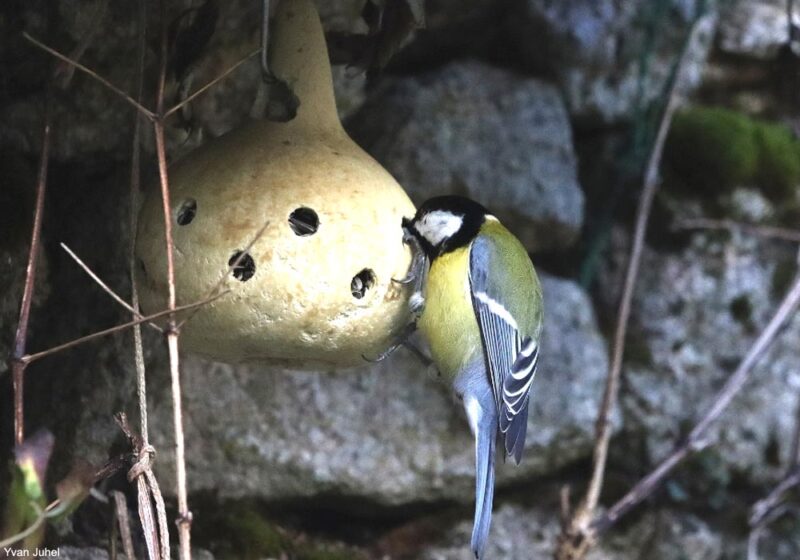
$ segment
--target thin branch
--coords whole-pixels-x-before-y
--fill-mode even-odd
[[[124,552],[128,560],[137,560],[133,548],[133,542],[131,532],[130,523],[125,495],[119,491],[115,490],[111,492],[114,499],[116,519],[117,520]]]
[[[158,482],[152,471],[152,461],[156,451],[149,443],[146,373],[141,327],[137,324],[133,328],[134,354],[141,436],[135,438],[123,413],[117,416],[118,423],[127,436],[138,459],[128,474],[129,481],[136,484],[139,519],[146,544],[149,560],[170,560],[169,528],[162,495]],[[139,205],[141,151],[140,147],[141,117],[135,114],[131,159],[129,228],[131,233],[129,249],[129,268],[133,310],[135,315],[140,312],[139,295],[136,279],[136,253],[137,212]],[[141,102],[144,90],[144,71],[146,51],[146,5],[144,0],[138,0],[137,101]]]
[[[26,355],[18,360],[26,365],[48,356],[118,332],[123,331],[136,325],[148,322],[184,311],[192,309],[206,305],[229,293],[229,289],[210,298],[189,304],[165,310],[100,331],[90,334],[42,351]]]
[[[748,543],[748,560],[758,560],[758,543],[761,535],[770,523],[781,514],[780,510],[785,507],[784,496],[788,491],[800,484],[800,401],[798,401],[795,424],[791,447],[789,465],[783,479],[763,498],[757,501],[751,508],[749,523],[751,528]]]
[[[46,45],[33,37],[26,32],[22,32],[23,37],[34,45],[50,54],[65,63],[85,73],[115,93],[121,98],[136,108],[139,112],[150,120],[155,120],[155,114],[139,103],[122,90],[89,68]]]
[[[64,243],[59,243],[62,248],[98,285],[102,289],[113,299],[123,307],[130,312],[139,320],[143,316],[131,306],[107,285],[100,277]],[[154,323],[148,323],[148,325],[160,332],[164,331]]]
[[[763,524],[770,514],[780,503],[783,499],[786,492],[800,484],[800,468],[795,467],[780,483],[776,485],[770,493],[765,497],[755,503],[751,509],[751,515],[749,521],[751,527],[757,527]]]
[[[672,227],[673,231],[702,229],[707,230],[739,231],[756,236],[771,239],[777,239],[796,243],[800,243],[800,231],[791,229],[771,226],[766,226],[737,222],[733,220],[725,219],[694,218],[678,220]]]
[[[232,271],[236,269],[255,244],[263,235],[270,222],[268,219],[250,241],[240,253],[229,265],[226,270],[215,285],[209,291],[205,297],[211,297],[223,288]],[[176,327],[178,331],[196,315],[199,309],[195,309],[186,316]]]
[[[94,38],[98,30],[102,29],[101,22],[108,8],[109,0],[103,0],[96,5],[91,23],[86,31],[69,54],[69,58],[74,61],[80,60]],[[63,89],[69,85],[74,75],[75,66],[70,64],[64,64],[56,72],[60,87]]]
[[[674,113],[678,105],[682,73],[688,60],[701,17],[698,17],[690,30],[674,72],[667,96],[667,100],[644,173],[643,188],[638,204],[632,245],[618,311],[613,344],[612,358],[595,427],[595,441],[592,473],[586,493],[569,522],[563,525],[556,552],[556,558],[583,558],[595,538],[591,523],[596,510],[603,484],[611,433],[611,414],[616,405],[622,368],[627,330],[636,282],[638,276],[648,222],[656,192],[660,184],[658,173],[664,146]]]
[[[180,377],[179,346],[179,332],[176,328],[176,319],[174,314],[169,317],[166,337],[168,349],[175,437],[175,460],[178,509],[179,560],[191,560],[191,513],[188,507],[185,459],[185,448],[182,413],[182,395]],[[156,112],[159,116],[153,122],[163,210],[167,268],[168,308],[175,309],[176,301],[175,269],[174,260],[174,243],[172,233],[172,217],[166,155],[164,123],[164,99],[168,54],[168,35],[165,0],[159,1],[161,31],[160,36],[160,66],[156,97]]]
[[[800,467],[800,399],[798,399],[796,414],[794,435],[793,435],[790,456],[790,464],[787,470],[787,475],[795,468]]]
[[[728,379],[723,387],[716,396],[711,407],[696,424],[685,441],[680,445],[649,474],[636,484],[632,489],[593,524],[595,531],[600,534],[606,531],[622,516],[652,493],[655,488],[687,455],[705,446],[705,434],[708,429],[719,417],[742,388],[747,380],[751,371],[775,339],[784,325],[793,315],[796,308],[800,302],[800,275],[799,275],[766,327],[753,344],[735,371]]]
[[[596,509],[603,483],[611,432],[610,416],[616,405],[625,347],[625,342],[635,286],[638,275],[647,227],[654,198],[660,183],[658,171],[668,130],[678,103],[678,91],[680,71],[684,63],[680,63],[672,84],[666,105],[644,174],[644,186],[638,205],[634,236],[618,311],[613,346],[612,360],[595,429],[595,444],[593,458],[593,470],[587,492],[573,519],[580,526],[579,531],[585,530]],[[687,57],[688,46],[682,58]]]
[[[36,188],[36,197],[30,247],[29,248],[25,282],[20,307],[19,319],[15,335],[13,351],[11,357],[12,380],[14,397],[14,431],[16,444],[20,445],[24,440],[24,378],[27,365],[22,359],[26,352],[28,328],[35,284],[38,258],[41,246],[41,233],[46,193],[51,141],[52,113],[52,101],[49,89],[45,101],[45,111],[39,167]]]
[[[261,51],[261,49],[256,49],[245,56],[218,76],[185,98],[165,112],[163,118],[167,118],[204,93],[209,89],[224,79],[246,62]]]

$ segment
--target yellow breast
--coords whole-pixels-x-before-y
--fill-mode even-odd
[[[425,295],[425,307],[418,325],[429,344],[433,359],[442,375],[452,379],[465,364],[481,351],[480,332],[473,309],[470,292],[468,272],[469,268],[469,247],[464,247],[442,255],[433,261],[426,284]]]

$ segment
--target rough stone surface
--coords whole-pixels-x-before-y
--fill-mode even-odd
[[[666,510],[661,512],[646,514],[633,525],[611,535],[590,551],[587,560],[627,560],[633,558],[647,558],[653,560],[717,560],[721,558],[722,538],[694,515]],[[508,560],[551,559],[559,529],[559,522],[552,510],[507,504],[495,509],[486,557]],[[448,531],[439,545],[432,546],[419,557],[425,560],[470,560],[474,558],[469,548],[469,541],[472,527],[471,521],[465,520]]]
[[[553,74],[564,92],[569,111],[574,117],[607,123],[632,117],[638,104],[648,103],[659,97],[684,44],[686,33],[695,16],[695,3],[689,0],[673,0],[657,3],[641,0],[626,2],[615,0],[579,0],[568,2],[552,2],[548,0],[524,0],[516,3],[516,12],[508,19],[510,31],[527,63],[533,70]],[[715,13],[712,7],[695,44],[685,68],[685,86],[690,89],[699,83],[713,33]],[[642,75],[640,62],[643,56],[647,63],[647,71]]]
[[[213,489],[222,497],[260,497],[271,500],[327,495],[364,498],[379,504],[394,505],[418,501],[469,500],[473,492],[473,444],[463,413],[448,389],[402,349],[391,359],[375,366],[337,372],[294,372],[209,363],[188,357],[184,362],[186,439],[189,476],[192,491]],[[533,475],[547,474],[589,453],[592,429],[601,384],[607,368],[606,346],[598,333],[587,297],[575,284],[544,275],[543,280],[547,319],[538,378],[535,385],[526,455],[521,467],[499,466],[499,486]],[[171,410],[167,387],[150,390],[152,438],[159,451],[158,472],[164,489],[172,489]]]
[[[761,60],[770,60],[775,58],[779,52],[788,42],[788,28],[786,12],[786,2],[782,0],[737,0],[722,3],[720,7],[720,18],[717,39],[717,45],[722,52],[729,54],[749,57]]]
[[[688,246],[676,253],[663,253],[650,249],[645,251],[632,312],[622,403],[627,431],[644,440],[646,461],[653,462],[665,456],[698,416],[707,411],[715,395],[767,323],[794,274],[794,254],[790,248],[748,236],[701,232],[692,235]],[[800,340],[800,316],[794,318],[753,370],[749,382],[710,431],[709,440],[713,445],[706,453],[707,475],[724,483],[732,472],[760,484],[778,477],[787,463],[797,408],[797,389],[800,385],[796,353]],[[616,297],[620,268],[616,268],[614,274],[606,278],[600,291],[610,298]],[[617,235],[618,249],[614,254],[623,255],[621,237]]]
[[[393,173],[417,203],[438,194],[461,193],[489,206],[531,250],[554,249],[567,246],[576,238],[582,224],[584,199],[578,180],[569,122],[558,91],[549,84],[473,61],[453,63],[432,74],[394,81],[375,94],[365,107],[348,123],[354,138]]]
[[[136,5],[122,0],[112,0],[106,3],[95,0],[59,3],[63,34],[54,36],[46,31],[37,2],[25,3],[17,17],[26,22],[26,31],[56,50],[67,53],[88,36],[92,37],[80,61],[125,92],[135,91],[137,20]],[[101,152],[121,161],[129,157],[134,111],[120,97],[84,74],[76,72],[67,91],[57,90],[55,98],[52,155],[60,161]],[[217,136],[245,122],[258,106],[261,78],[257,57],[253,57],[192,103],[189,110],[167,122],[168,147],[171,155],[183,153],[201,144],[205,138]],[[53,59],[20,37],[15,30],[9,31],[6,48],[19,59],[20,73],[14,85],[3,90],[4,102],[0,108],[0,145],[10,145],[29,153],[38,153],[42,126],[44,97],[41,89]],[[215,31],[208,44],[199,53],[187,84],[193,92],[217,77],[257,48],[261,5],[241,0],[218,2],[219,14]],[[360,17],[361,0],[317,1],[325,28],[363,33],[364,24]],[[343,117],[353,112],[363,100],[364,76],[340,69],[335,72],[337,103]],[[177,83],[170,72],[166,90],[167,107],[177,102]],[[156,54],[152,49],[148,51],[145,71],[154,76],[158,63]],[[147,81],[143,102],[146,107],[153,107],[153,84]],[[143,141],[148,152],[154,152],[150,127],[145,125]],[[151,33],[158,29],[157,10],[149,10],[148,26]],[[171,20],[179,15],[176,9],[168,15]]]

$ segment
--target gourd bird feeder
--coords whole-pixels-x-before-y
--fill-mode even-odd
[[[204,300],[229,265],[238,262],[225,281],[232,292],[202,307],[182,329],[182,348],[224,362],[258,361],[297,367],[321,364],[349,365],[364,363],[363,356],[376,356],[385,350],[408,322],[407,289],[391,279],[406,276],[411,255],[402,242],[401,217],[415,214],[413,203],[392,176],[352,141],[345,132],[336,111],[328,53],[320,20],[311,0],[281,0],[273,20],[269,53],[270,71],[290,87],[299,102],[296,114],[289,122],[256,121],[211,141],[169,168],[177,296],[179,305]],[[138,280],[143,308],[148,313],[166,308],[167,281],[162,202],[156,189],[143,202],[137,231]],[[266,227],[255,243],[247,248],[266,222]]]

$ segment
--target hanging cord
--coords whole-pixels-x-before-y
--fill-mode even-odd
[[[148,409],[147,404],[146,375],[141,326],[136,324],[133,328],[134,346],[134,359],[136,372],[138,403],[141,436],[136,436],[130,428],[125,414],[121,413],[115,418],[130,442],[137,460],[127,474],[128,481],[137,485],[138,511],[150,560],[170,560],[169,530],[164,502],[157,480],[152,471],[152,466],[156,451],[149,441]],[[139,204],[140,176],[140,152],[141,118],[137,111],[134,126],[130,186],[130,221],[131,241],[129,249],[129,269],[131,277],[131,300],[134,316],[140,314],[139,295],[135,276],[136,264],[135,247],[137,216]],[[140,102],[143,95],[143,77],[146,47],[146,9],[144,0],[138,0],[138,65],[137,98]],[[153,509],[155,504],[155,517]]]

